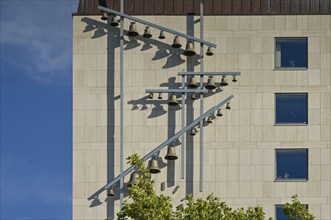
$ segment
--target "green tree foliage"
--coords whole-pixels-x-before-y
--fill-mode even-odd
[[[253,207],[233,209],[217,197],[213,195],[208,196],[207,199],[194,199],[192,195],[187,195],[181,204],[180,204],[174,210],[170,196],[161,195],[157,195],[154,190],[154,181],[144,164],[144,161],[136,153],[127,158],[129,164],[134,165],[139,175],[138,179],[139,181],[137,185],[134,185],[128,188],[129,199],[124,202],[122,210],[116,214],[119,220],[123,220],[127,219],[142,220],[158,219],[159,220],[265,220],[265,214],[262,207],[259,206]],[[305,220],[314,220],[314,216],[310,214],[308,210],[298,201],[297,195],[292,197],[292,204],[286,203],[284,207],[284,213],[292,220],[300,219]]]
[[[292,203],[285,203],[284,208],[283,210],[284,214],[288,216],[290,220],[296,220],[300,219],[305,220],[314,220],[315,218],[309,211],[307,207],[307,206],[301,204],[298,198],[298,195],[295,195],[291,197],[292,199]]]

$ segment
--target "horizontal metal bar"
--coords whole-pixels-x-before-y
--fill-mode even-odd
[[[208,93],[208,90],[204,89],[146,89],[145,92],[148,93]]]
[[[101,6],[99,6],[98,9],[102,11],[104,11],[110,14],[114,14],[131,20],[136,22],[141,23],[150,27],[152,27],[175,35],[178,36],[188,39],[192,41],[198,42],[214,48],[218,47],[216,46],[218,45],[202,40],[201,40],[192,36],[179,32],[173,30],[156,24],[149,22],[143,20],[114,10]]]
[[[178,72],[178,75],[199,75],[197,76],[204,75],[241,75],[241,73],[239,72]]]
[[[218,109],[223,105],[230,101],[230,100],[235,96],[231,95],[210,109],[202,115],[196,119],[190,124],[186,127],[178,132],[173,136],[169,139],[161,144],[145,156],[143,158],[144,162],[150,158],[154,155],[156,154],[165,147],[176,140],[182,135],[200,123],[200,121],[201,121],[214,112]],[[131,166],[109,183],[107,185],[103,187],[103,190],[106,190],[110,188],[115,184],[121,179],[123,178],[135,169],[135,166]],[[92,195],[89,199],[91,198],[91,199],[96,197],[96,195]],[[100,192],[101,190],[97,191]]]

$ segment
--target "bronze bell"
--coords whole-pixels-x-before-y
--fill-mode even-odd
[[[129,36],[133,37],[138,36],[139,32],[138,34],[137,28],[135,22],[131,22],[128,33],[128,37]]]
[[[194,93],[192,94],[191,95],[191,100],[196,100],[197,98],[196,99],[196,94]]]
[[[209,124],[213,123],[212,122],[212,117],[210,116],[206,118],[208,119],[205,121]]]
[[[130,176],[130,179],[128,183],[128,187],[132,187],[130,186],[134,185],[138,184],[139,181],[138,180],[139,174],[136,172],[132,172]]]
[[[178,104],[177,98],[175,94],[172,94],[168,103],[168,105],[173,106],[178,106],[179,102]]]
[[[235,76],[234,74],[232,81],[233,82],[237,82],[236,74]]]
[[[102,10],[102,15],[101,20],[107,20],[108,18],[108,13],[103,11]]]
[[[153,93],[150,93],[148,97],[149,99],[153,99],[154,95]]]
[[[164,31],[160,31],[159,39],[165,39]]]
[[[115,195],[113,189],[108,189],[107,192],[107,196],[109,197],[113,197]]]
[[[230,102],[228,102],[226,106],[226,109],[231,109]]]
[[[162,93],[159,93],[158,98],[160,100],[162,100]]]
[[[180,48],[182,46],[180,42],[180,40],[178,36],[175,36],[172,46],[174,48]]]
[[[115,15],[112,17],[111,23],[110,21],[110,26],[116,27],[120,24],[119,23]]]
[[[152,158],[150,162],[149,171],[150,173],[155,174],[160,173],[161,171],[159,168],[157,159],[153,158]]]
[[[194,51],[194,47],[193,42],[189,41],[188,41],[186,45],[186,48],[183,54],[183,55],[188,56],[193,56],[197,53]]]
[[[147,26],[145,29],[143,36],[143,37],[147,38],[151,38],[152,36],[151,32],[149,27]]]
[[[216,87],[215,83],[214,82],[214,78],[209,78],[207,82],[207,85],[205,87],[206,89],[211,90],[215,89]]]
[[[206,54],[208,56],[210,56],[214,55],[213,48],[212,47],[208,47]]]
[[[190,80],[187,87],[190,88],[194,89],[199,87],[198,86],[197,84],[194,76],[193,75],[190,79]]]
[[[196,128],[193,128],[190,132],[191,137],[192,136],[195,136],[198,131]]]
[[[220,85],[223,86],[228,86],[227,79],[226,81],[226,76],[222,76],[222,79]]]
[[[169,146],[167,151],[167,155],[165,157],[166,160],[177,160],[178,158],[178,156],[176,154],[175,147],[173,146]]]
[[[217,114],[215,114],[219,117],[223,116],[221,109],[218,109]]]

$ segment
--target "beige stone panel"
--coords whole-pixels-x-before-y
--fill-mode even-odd
[[[331,219],[331,208],[330,204],[325,204],[327,205],[321,205],[321,215],[320,219],[322,220],[326,220]]]
[[[320,109],[321,107],[321,93],[312,93],[312,92],[308,94],[308,108],[311,109]]]
[[[317,15],[311,15],[313,16],[309,16],[308,23],[308,29],[311,30],[319,30],[321,27],[321,16]]]
[[[215,195],[220,197],[223,198],[227,197],[228,195],[228,182],[216,182],[215,185],[216,189],[215,190]]]
[[[249,166],[239,166],[239,180],[242,181],[251,181],[251,167]]]
[[[274,70],[274,74],[275,80],[274,78],[275,84],[276,85],[286,85],[286,71],[282,71],[279,70],[275,71]]]
[[[296,72],[292,71],[287,71],[286,70],[285,75],[286,73],[285,84],[289,86],[295,86],[296,84],[296,80],[297,82],[296,77],[297,76]]]
[[[261,16],[251,16],[251,29],[254,30],[262,30],[262,21],[263,17]]]
[[[84,143],[85,139],[85,128],[83,127],[75,127],[73,130],[73,143]]]
[[[286,134],[285,135],[286,141],[293,141],[293,142],[297,140],[296,137],[296,127],[290,126],[291,127],[286,127],[285,130]]]
[[[308,62],[308,67],[311,69],[319,69],[321,68],[321,64],[322,60],[321,59],[321,55],[318,53],[311,53],[310,55],[309,53]]]
[[[317,197],[321,196],[321,182],[319,181],[309,181],[308,184],[308,190],[309,194],[308,192],[309,197]]]
[[[274,107],[274,93],[263,93],[263,105],[262,103],[263,109],[273,109]]]
[[[321,190],[322,194],[326,196],[330,196],[331,194],[331,182],[329,181],[321,181]]]
[[[275,190],[275,195],[278,197],[286,197],[286,183],[282,182],[275,182],[275,186],[274,184]]]
[[[309,167],[309,179],[313,181],[320,181],[321,179],[321,166],[319,165],[314,165],[310,164]]]
[[[323,109],[327,109],[331,108],[331,94],[329,93],[321,93],[321,108]]]
[[[280,30],[284,30],[286,27],[286,17],[284,16],[275,16],[275,29]]]
[[[261,53],[257,53],[255,54],[251,54],[250,63],[251,61],[250,65],[252,68],[260,70],[263,68],[263,54]],[[256,70],[252,70],[252,72],[254,71]]]
[[[286,185],[286,197],[289,198],[294,195],[297,194],[298,194],[297,183],[295,182],[287,182]]]
[[[324,125],[330,125],[331,121],[331,110],[329,109],[321,109],[321,124]]]
[[[239,165],[239,150],[237,149],[228,149],[227,153],[228,163],[230,165]]]
[[[322,15],[320,16],[321,22],[321,29],[328,30],[330,30],[331,26],[331,16],[329,15]]]
[[[269,69],[269,70],[274,68],[274,55],[270,53],[271,54],[267,53],[269,54],[263,54],[263,69]]]
[[[269,181],[265,181],[267,182],[262,182],[262,196],[266,198],[270,198],[275,196],[274,189],[274,183]]]
[[[306,126],[297,126],[296,128],[297,132],[296,130],[296,135],[297,141],[307,141],[308,139],[308,127]]]
[[[296,77],[296,85],[307,85],[308,83],[308,72],[306,71],[296,71],[297,76]]]
[[[251,53],[251,38],[242,37],[237,40],[239,40],[239,44],[238,51],[240,54],[247,54]]]
[[[226,168],[228,168],[227,174],[228,172],[228,181],[239,181],[239,166],[237,165],[230,165]]]
[[[326,69],[330,70],[331,68],[331,61],[330,63],[331,58],[331,54],[329,53],[322,53],[320,57],[321,63],[320,65],[321,69]]]
[[[263,149],[262,154],[262,159],[263,165],[274,165],[275,155],[275,150],[273,149]],[[272,170],[272,174],[274,173]]]
[[[330,141],[331,139],[331,129],[329,125],[322,125],[321,128],[321,140],[324,141]]]
[[[274,126],[263,126],[263,141],[274,141],[275,137],[275,135]]]
[[[316,53],[320,53],[321,51],[321,38],[319,37],[309,37],[308,40],[308,46],[309,56],[314,56]]]
[[[85,176],[85,167],[81,166],[75,166],[73,170],[73,183],[82,182],[84,182]]]
[[[264,110],[262,111],[263,115],[262,113],[263,119],[263,125],[273,125],[274,123],[274,110],[270,110],[266,109],[268,110]]]
[[[321,149],[321,164],[331,164],[331,156],[330,158],[331,154],[331,150],[329,149]]]
[[[229,182],[228,185],[228,195],[234,198],[239,197],[239,191],[240,189],[239,182]]]
[[[297,16],[295,16],[289,15],[291,16],[286,16],[286,29],[289,30],[294,30],[298,28],[297,25]]]
[[[251,166],[250,170],[251,180],[254,181],[262,181],[263,177],[263,171],[262,166],[258,165],[255,165]]]
[[[309,141],[320,141],[320,126],[318,125],[310,125],[309,128]]]
[[[239,22],[239,30],[251,30],[251,16],[238,16]]]
[[[309,149],[309,164],[320,165],[321,159],[321,150],[319,149]]]
[[[226,166],[216,166],[216,180],[217,182],[226,181],[228,180],[228,167]]]
[[[272,165],[264,165],[263,168],[263,181],[273,181],[275,178],[274,170],[274,166]],[[273,163],[273,160],[272,161]]]
[[[73,218],[74,220],[78,220],[85,219],[85,211],[86,207],[84,206],[80,206],[74,205],[73,208]]]
[[[262,182],[258,181],[260,182],[251,182],[251,197],[255,197],[259,198],[262,197]]]
[[[262,26],[263,30],[275,30],[275,16],[264,16],[262,20]]]
[[[262,163],[263,154],[263,150],[261,149],[252,149],[251,152],[251,164],[254,165],[261,165]]]
[[[251,63],[250,58],[251,58],[250,54],[239,54],[239,69],[249,69],[251,68],[250,63]]]
[[[263,50],[263,46],[264,40],[266,38],[256,37],[250,39],[251,44],[250,46],[252,55],[253,54],[261,54]]]
[[[238,50],[239,43],[239,39],[237,38],[226,38],[226,53],[230,54],[234,54],[238,53],[239,49]]]
[[[251,73],[251,85],[263,85],[263,75],[262,70],[252,70]]]
[[[251,182],[246,181],[244,182],[240,182],[239,184],[239,188],[240,194],[239,192],[239,197],[247,198],[251,197]],[[247,203],[244,204],[247,205]],[[242,202],[241,204],[243,204]]]
[[[321,123],[321,117],[320,110],[316,109],[311,109],[310,111],[309,109],[308,116],[309,120],[309,124],[313,125],[317,125]]]
[[[297,16],[297,29],[300,30],[307,30],[308,28],[308,16],[304,15],[300,15],[302,16]]]
[[[76,70],[85,70],[85,56],[83,55],[74,55],[73,58],[73,68],[74,72]]]
[[[330,37],[320,37],[321,51],[321,53],[330,53],[331,51],[331,41]]]
[[[242,165],[250,165],[251,163],[251,153],[250,155],[251,150],[249,149],[241,149],[239,152],[239,164]]]

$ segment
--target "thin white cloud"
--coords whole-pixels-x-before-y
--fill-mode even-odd
[[[1,39],[0,37],[2,62],[6,62],[10,65],[14,65],[28,75],[39,82],[70,83],[72,61],[71,57],[72,51],[72,22],[71,13],[75,11],[79,1],[29,1],[25,2],[21,1],[1,1]],[[15,57],[10,56],[15,53]]]

